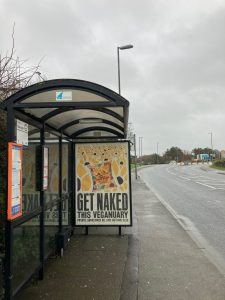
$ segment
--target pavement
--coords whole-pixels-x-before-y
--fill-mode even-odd
[[[48,260],[46,267],[44,281],[33,281],[17,295],[16,300],[45,299],[61,300],[66,299],[83,300],[160,300],[184,300],[189,299],[194,300],[225,299],[225,278],[206,256],[204,252],[191,238],[183,228],[149,188],[145,184],[139,177],[137,181],[132,178],[133,200],[133,227],[122,228],[122,237],[118,236],[117,228],[90,228],[90,234],[86,236],[76,231],[64,253],[63,258],[57,257]]]

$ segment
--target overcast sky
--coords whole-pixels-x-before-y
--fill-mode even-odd
[[[117,46],[133,44],[134,48],[120,52],[121,72],[121,93],[130,103],[130,121],[137,136],[143,136],[143,154],[148,154],[156,152],[156,146],[158,141],[160,154],[171,146],[177,146],[185,150],[190,150],[196,147],[205,147],[210,146],[210,136],[209,132],[213,132],[213,146],[220,150],[225,148],[225,0],[219,0],[132,0],[66,0],[60,1],[52,0],[0,0],[0,34],[1,54],[11,47],[11,36],[13,24],[15,21],[15,40],[17,55],[22,59],[29,59],[28,65],[36,65],[42,57],[41,71],[48,79],[61,78],[73,78],[94,81],[118,92],[117,65]]]

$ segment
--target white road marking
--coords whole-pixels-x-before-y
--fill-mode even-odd
[[[202,178],[209,179],[211,178],[204,176],[200,175],[196,175],[194,176],[189,176],[189,178],[194,178],[192,179],[198,178]]]
[[[183,176],[179,176],[180,178],[190,181],[191,179]]]
[[[212,189],[217,189],[214,187],[209,185],[199,182],[196,181],[195,183],[208,187]]]
[[[179,167],[178,166],[174,166],[166,169],[169,174],[173,175],[185,180],[194,182],[198,184],[209,188],[214,190],[218,189],[223,190],[225,190],[225,181],[218,180],[202,175],[195,173],[195,172],[187,174],[183,173]],[[174,172],[171,171],[173,170]]]
[[[211,178],[206,179],[208,178],[202,178],[199,180],[206,181],[210,181],[223,182],[225,183],[225,181],[224,180],[220,180]]]
[[[219,185],[224,186],[225,184],[225,183],[215,183],[213,182],[210,184],[215,185]]]
[[[167,171],[169,174],[176,175],[176,173],[171,172],[168,168]]]

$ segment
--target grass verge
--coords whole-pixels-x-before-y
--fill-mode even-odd
[[[215,166],[216,165],[212,165],[209,167],[217,170],[225,171],[225,167]]]
[[[132,163],[131,165],[131,169],[135,168],[135,164]],[[137,167],[141,167],[143,165],[138,163],[137,162]]]

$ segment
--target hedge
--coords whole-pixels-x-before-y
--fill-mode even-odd
[[[217,160],[213,162],[213,165],[217,167],[220,167],[225,168],[225,159],[220,159],[222,160]]]

